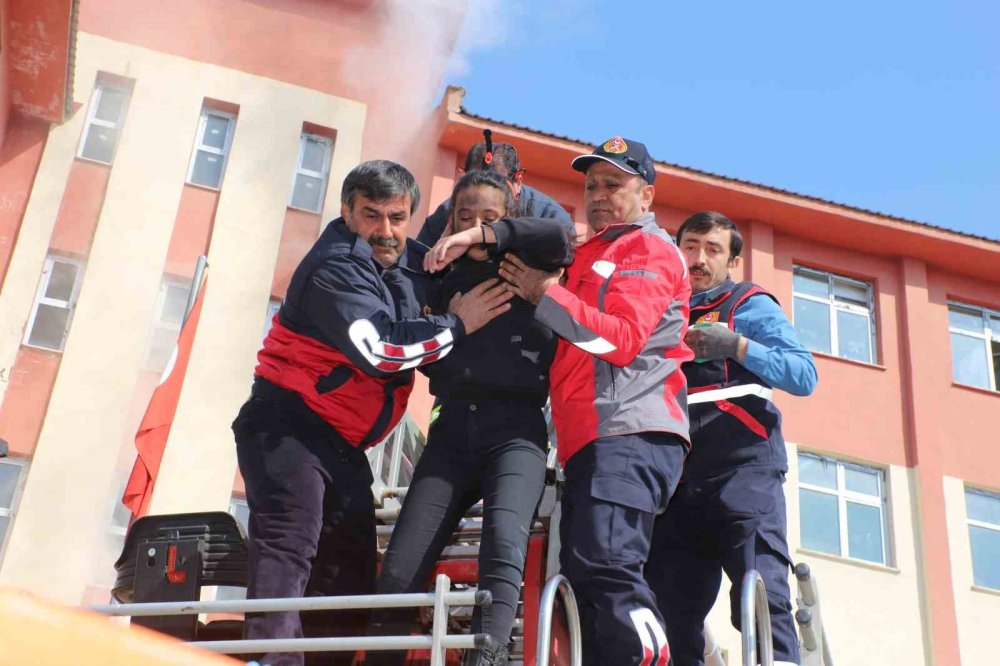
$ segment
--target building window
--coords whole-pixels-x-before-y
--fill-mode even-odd
[[[876,363],[876,357],[874,308],[872,283],[865,282],[820,271],[795,266],[793,279],[794,301],[794,325],[800,339],[805,346],[812,350],[866,363]]]
[[[249,509],[247,501],[241,498],[233,497],[231,499],[229,511],[236,519],[243,529],[245,534],[249,536]],[[246,589],[241,587],[219,586],[216,590],[216,600],[246,600]]]
[[[25,344],[55,351],[62,351],[79,291],[82,274],[82,267],[79,262],[63,257],[51,255],[46,258],[35,301],[26,328]]]
[[[312,212],[322,212],[327,186],[332,150],[332,142],[329,138],[304,132],[301,137],[299,156],[289,206]]]
[[[264,322],[263,333],[263,338],[266,338],[273,325],[273,321],[281,306],[281,299],[271,299],[268,303]]]
[[[1000,390],[1000,313],[963,304],[949,303],[949,325],[952,353],[954,381],[958,383],[993,390]]]
[[[801,542],[802,548],[888,565],[886,496],[884,472],[876,468],[824,458],[813,454],[799,453],[798,459]]]
[[[172,281],[164,281],[161,285],[158,297],[154,322],[146,365],[151,370],[162,371],[166,366],[173,352],[183,321],[190,290],[190,285]]]
[[[1000,495],[967,488],[966,493],[967,512],[969,525],[974,581],[975,585],[996,589],[1000,589]]]
[[[9,529],[14,517],[26,474],[26,463],[8,458],[0,460],[0,562],[6,545]]]
[[[236,121],[236,115],[206,107],[202,111],[197,133],[196,142],[189,169],[187,182],[215,189],[221,187]]]
[[[131,93],[123,86],[99,82],[95,87],[85,125],[79,153],[80,157],[108,164],[112,164]]]

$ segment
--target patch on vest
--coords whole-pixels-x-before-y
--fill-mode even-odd
[[[719,311],[714,311],[706,313],[697,319],[696,324],[709,323],[718,323],[720,315]]]

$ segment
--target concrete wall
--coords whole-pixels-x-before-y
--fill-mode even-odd
[[[303,123],[310,122],[337,130],[325,219],[334,217],[341,181],[360,158],[366,107],[331,95],[82,33],[78,41],[76,101],[84,106],[69,123],[52,129],[0,303],[0,364],[16,355],[70,170],[74,163],[87,105],[98,71],[134,79],[136,83],[88,257],[79,300],[0,574],[0,580],[70,603],[79,603],[85,588],[111,564],[100,548],[110,525],[110,510],[122,490],[117,482],[124,444],[132,438],[133,393],[140,382],[146,341],[181,197],[201,107],[206,97],[239,105],[239,115],[223,187],[220,191],[208,255],[211,268],[207,296],[190,365],[152,505],[153,512],[226,509],[232,488],[236,459],[228,424],[247,393],[271,287]]]

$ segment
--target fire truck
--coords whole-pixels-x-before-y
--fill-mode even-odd
[[[0,595],[0,615],[19,618],[19,630],[38,638],[7,642],[1,663],[62,664],[119,664],[131,666],[236,664],[252,662],[262,654],[274,651],[354,652],[353,664],[363,666],[366,654],[376,650],[405,650],[410,666],[447,666],[460,664],[462,650],[481,645],[486,637],[469,633],[473,607],[490,604],[489,592],[478,590],[478,553],[482,530],[482,504],[466,514],[441,556],[425,593],[413,594],[245,600],[238,591],[247,585],[250,570],[245,527],[230,513],[214,512],[146,516],[132,524],[116,566],[112,603],[78,611],[53,607],[21,594]],[[510,646],[511,666],[581,665],[582,645],[578,613],[572,587],[558,571],[558,530],[561,475],[553,453],[550,457],[546,486],[530,533],[520,605]],[[248,612],[370,609],[389,607],[420,608],[420,633],[403,636],[367,636],[242,641],[242,614]],[[405,418],[385,441],[367,451],[375,479],[372,489],[376,504],[377,531],[380,553],[385,549],[406,496],[407,486],[424,445],[424,437],[411,419]],[[766,592],[759,576],[751,570],[742,583],[742,654],[740,658],[720,647],[706,626],[706,666],[773,664]],[[805,563],[794,567],[798,586],[798,621],[803,666],[833,666],[823,626],[818,589]]]

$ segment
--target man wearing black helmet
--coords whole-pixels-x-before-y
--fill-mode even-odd
[[[566,227],[573,237],[577,236],[571,216],[557,202],[542,192],[523,183],[524,172],[515,147],[508,143],[493,143],[491,130],[484,131],[486,141],[474,144],[468,151],[464,166],[464,173],[480,170],[492,170],[506,178],[522,215],[526,217],[556,219]],[[443,235],[451,213],[451,203],[450,198],[440,204],[434,212],[427,217],[417,237],[418,242],[428,247],[433,246]]]

